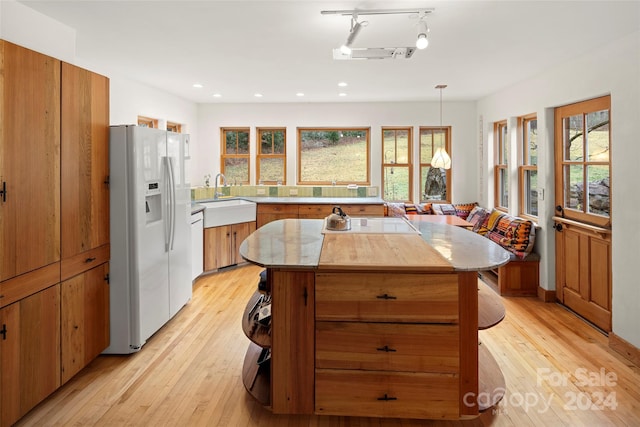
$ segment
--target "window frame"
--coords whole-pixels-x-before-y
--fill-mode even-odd
[[[612,186],[611,173],[612,169],[611,158],[612,145],[611,130],[611,99],[608,95],[602,97],[590,99],[556,108],[554,113],[555,133],[555,159],[556,181],[555,187],[556,197],[556,206],[562,208],[554,213],[566,218],[607,228],[611,227],[612,211]],[[564,118],[579,115],[585,116],[591,113],[607,110],[609,118],[609,127],[608,146],[609,154],[607,162],[599,161],[589,161],[584,158],[582,162],[568,160],[564,160],[564,130],[562,125]],[[564,166],[577,165],[583,165],[583,183],[587,181],[587,166],[608,166],[609,170],[609,216],[598,215],[587,211],[587,202],[582,211],[575,209],[564,208]],[[584,192],[586,198],[589,192]]]
[[[287,137],[286,127],[260,127],[256,129],[256,172],[256,182],[268,185],[278,185],[276,184],[286,185],[287,179],[286,167]],[[262,159],[282,159],[283,163],[283,177],[282,181],[277,181],[261,180],[260,167]],[[263,132],[269,132],[273,133],[278,131],[282,131],[284,138],[284,153],[280,154],[262,154],[262,138]]]
[[[403,127],[394,126],[386,127],[381,127],[381,148],[382,152],[381,183],[381,190],[382,198],[388,202],[411,202],[413,193],[413,127],[409,126]],[[385,168],[406,168],[408,175],[408,199],[389,199],[385,198]],[[397,163],[397,151],[398,131],[407,132],[407,163]],[[392,130],[395,134],[395,154],[394,158],[396,161],[387,162],[385,147],[385,132],[388,132]]]
[[[176,133],[182,133],[183,129],[183,125],[179,123],[175,122],[169,122],[168,120],[166,127],[167,129],[165,130],[170,131]]]
[[[527,131],[529,122],[535,121],[537,130],[537,113],[532,113],[518,118],[518,126],[521,137],[521,149],[520,164],[518,168],[519,198],[519,216],[527,219],[538,220],[538,215],[535,215],[527,211],[526,206],[527,194],[531,197],[531,189],[526,180],[525,177],[528,172],[534,171],[537,173],[538,169],[537,165],[531,165],[529,144],[530,142],[530,137]],[[538,188],[536,188],[536,196],[538,192]]]
[[[508,159],[509,155],[508,136],[508,129],[507,120],[494,122],[494,205],[495,209],[506,212],[508,211],[508,192],[509,178]],[[503,207],[502,202],[504,194],[504,186],[501,177],[504,176],[507,189],[507,205]]]
[[[371,185],[371,158],[370,154],[371,150],[371,127],[296,127],[297,143],[297,185],[342,185],[355,184],[363,186],[367,186]],[[339,132],[344,131],[362,131],[366,133],[366,162],[366,181],[342,181],[338,180],[318,181],[302,181],[302,142],[301,133],[306,131],[313,131],[328,132],[335,131]]]
[[[138,126],[157,129],[158,127],[158,119],[142,116],[138,116],[137,118],[137,122]]]
[[[446,194],[444,200],[428,199],[424,197],[422,184],[427,178],[422,176],[422,172],[423,168],[427,167],[431,168],[431,161],[435,152],[435,147],[433,135],[435,131],[439,131],[444,132],[444,139],[445,137],[444,147],[451,160],[453,166],[453,157],[451,147],[451,126],[421,126],[420,125],[418,135],[419,180],[419,195],[420,203],[439,203],[448,204],[452,203],[452,171],[453,167],[449,169],[445,169],[446,183]],[[422,163],[422,139],[423,131],[428,131],[431,133],[432,141],[432,158],[427,162]]]
[[[250,184],[251,158],[250,160],[251,150],[251,135],[249,127],[224,127],[220,129],[221,134],[220,171],[226,178],[225,169],[225,160],[232,158],[247,159],[247,181],[241,181],[241,183],[246,185]],[[228,154],[226,151],[226,138],[227,132],[246,132],[248,136],[248,152],[245,154]],[[227,179],[231,179],[231,177],[227,178]]]

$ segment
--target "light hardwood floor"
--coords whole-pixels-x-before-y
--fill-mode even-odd
[[[244,266],[201,278],[196,282],[192,301],[171,321],[150,339],[139,353],[129,356],[101,356],[21,420],[17,425],[192,426],[490,426],[640,426],[640,370],[608,347],[606,337],[557,304],[541,302],[533,298],[503,298],[507,314],[504,321],[491,329],[479,332],[481,343],[489,348],[503,371],[507,387],[505,398],[493,409],[470,421],[432,421],[321,416],[276,416],[256,403],[246,392],[241,381],[242,364],[248,341],[241,329],[241,314],[258,281],[259,267]]]

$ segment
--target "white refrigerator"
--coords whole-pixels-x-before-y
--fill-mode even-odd
[[[186,177],[185,162],[188,151],[189,135],[130,125],[110,127],[110,214],[111,250],[110,275],[110,346],[103,352],[109,354],[125,354],[139,351],[146,341],[181,309],[190,300],[192,295],[190,226],[191,208],[190,186]]]

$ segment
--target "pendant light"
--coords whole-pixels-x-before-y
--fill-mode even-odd
[[[451,169],[451,159],[446,151],[446,147],[440,147],[436,149],[436,150],[430,163],[431,167],[443,169]],[[447,87],[447,85],[441,84],[434,87],[440,90],[440,128],[443,132],[442,119],[442,90]]]

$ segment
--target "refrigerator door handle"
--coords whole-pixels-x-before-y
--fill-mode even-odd
[[[170,217],[171,213],[171,200],[170,181],[170,177],[169,158],[166,156],[162,158],[162,162],[164,170],[164,174],[165,178],[164,183],[164,190],[163,192],[165,196],[163,200],[164,208],[163,215],[164,213],[164,222],[163,220],[164,228],[165,252],[168,252],[170,247],[170,233],[171,221]]]
[[[175,238],[176,216],[176,195],[174,165],[172,157],[168,157],[168,162],[170,182],[170,233],[169,246],[170,250],[173,250],[174,242]]]

